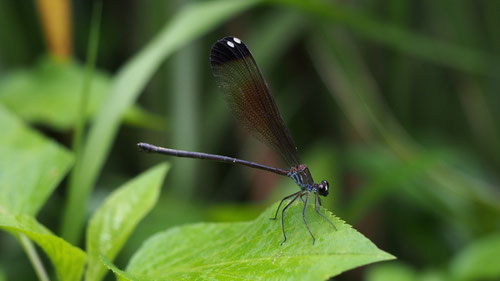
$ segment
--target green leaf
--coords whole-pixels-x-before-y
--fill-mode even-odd
[[[417,271],[415,268],[410,265],[399,262],[390,262],[376,265],[370,268],[366,275],[365,280],[368,281],[443,281],[456,280],[451,278],[447,272],[439,268],[426,268],[421,271]]]
[[[472,243],[458,254],[451,263],[450,270],[456,280],[498,280],[500,277],[500,268],[499,264],[500,250],[500,233],[481,238]]]
[[[0,206],[0,228],[11,233],[16,236],[23,234],[39,245],[51,260],[55,268],[59,280],[77,281],[81,280],[81,278],[86,260],[86,256],[84,252],[78,248],[71,245],[62,239],[54,235],[47,229],[36,221],[33,217],[23,214],[17,215],[13,215],[7,212],[7,210]]]
[[[286,212],[286,228],[288,239],[285,245],[280,245],[283,239],[280,220],[270,220],[276,210],[277,204],[269,208],[253,221],[236,223],[201,223],[176,227],[151,237],[138,251],[131,260],[125,272],[119,270],[104,259],[107,266],[114,271],[117,276],[126,280],[222,280],[235,279],[258,280],[324,280],[356,267],[379,261],[393,259],[393,256],[379,249],[361,234],[322,208],[321,209],[336,225],[337,231],[319,215],[314,212],[314,208],[310,206],[306,212],[309,225],[316,238],[314,246],[302,219],[303,204],[295,203]]]
[[[70,185],[69,198],[63,222],[62,235],[70,241],[77,241],[84,221],[84,212],[86,203],[122,120],[124,112],[135,102],[138,96],[154,73],[165,59],[175,51],[194,39],[207,32],[223,21],[259,2],[258,0],[242,0],[238,1],[226,0],[202,2],[189,5],[179,12],[150,43],[126,64],[122,68],[113,80],[111,92],[98,113],[94,124],[90,129],[83,152],[81,163],[74,171],[74,185]]]
[[[366,280],[369,281],[415,281],[419,280],[416,273],[414,269],[407,265],[399,263],[389,263],[387,264],[383,264],[372,267],[371,269],[367,274]]]
[[[0,81],[0,102],[23,119],[29,122],[47,125],[60,130],[66,130],[72,127],[76,122],[84,75],[84,68],[74,61],[63,63],[54,60],[48,57],[44,57],[35,65],[29,69],[23,69],[11,72]],[[105,74],[96,72],[92,82],[92,90],[89,96],[89,106],[88,115],[92,115],[102,100],[109,87],[109,77]]]
[[[440,270],[442,269],[436,269],[432,268],[428,270],[427,270],[420,274],[419,273],[419,277],[418,281],[448,281],[451,279],[447,272]]]
[[[72,163],[72,156],[66,149],[54,142],[47,139],[35,131],[26,126],[18,119],[0,106],[0,128],[2,128],[2,135],[0,138],[0,204],[12,214],[17,214],[22,213],[30,215],[35,215],[67,172]]]
[[[124,122],[131,126],[133,126],[147,129],[160,130],[164,130],[168,129],[167,125],[168,125],[163,116],[153,113],[149,112],[143,108],[135,105],[128,109],[124,116]]]
[[[0,80],[0,103],[27,122],[46,125],[58,130],[68,130],[76,124],[84,77],[84,67],[75,61],[63,63],[44,57],[33,68],[17,70],[10,72]],[[87,118],[93,117],[109,92],[110,84],[110,77],[104,72],[96,71],[92,78],[87,114]],[[125,122],[135,125],[158,129],[162,128],[162,123],[158,123],[158,117],[149,113],[138,107],[132,107],[125,116]]]
[[[178,225],[203,221],[207,221],[207,210],[205,204],[202,202],[184,201],[172,195],[168,191],[164,194],[162,193],[159,200],[154,207],[140,223],[140,227],[137,227],[127,241],[125,246],[120,252],[119,256],[131,257],[137,249],[141,247],[145,240],[146,240],[153,234]],[[175,214],[173,217],[166,214]]]
[[[167,164],[160,164],[123,185],[111,194],[93,216],[90,221],[87,231],[87,249],[89,256],[88,268],[86,272],[86,280],[101,280],[107,271],[106,267],[102,264],[100,256],[103,255],[111,259],[115,257],[122,247],[136,226],[157,202],[159,196],[162,183],[168,168]]]

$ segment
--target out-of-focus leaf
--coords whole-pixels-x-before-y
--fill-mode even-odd
[[[441,270],[435,269],[429,269],[431,270],[427,270],[420,274],[418,281],[449,281],[450,279],[450,275],[449,277],[448,272],[445,272]]]
[[[265,74],[281,60],[282,58],[300,37],[307,27],[307,21],[300,12],[289,10],[277,10],[271,12],[254,24],[254,28],[251,33],[245,41],[251,48],[253,56],[257,59],[259,67]],[[280,45],[275,43],[280,41]]]
[[[236,204],[225,204],[219,205],[209,208],[206,213],[209,221],[222,222],[228,222],[245,221],[255,219],[263,210],[265,206],[253,205],[248,205]]]
[[[81,280],[86,259],[86,254],[78,248],[71,245],[62,239],[54,235],[47,229],[36,221],[33,217],[24,214],[14,215],[10,214],[7,210],[0,206],[0,228],[11,233],[16,236],[23,234],[39,245],[51,260],[56,270],[59,281],[60,280],[76,281]]]
[[[481,238],[475,241],[469,245],[454,258],[450,266],[450,270],[453,276],[458,280],[498,280],[500,277],[500,234],[498,233],[493,235]]]
[[[62,63],[47,57],[42,59],[31,69],[26,69],[14,71],[8,75],[3,77],[0,83],[0,102],[23,119],[30,122],[48,125],[57,129],[62,130],[71,128],[75,123],[82,89],[84,73],[83,67],[73,61]],[[109,87],[109,78],[106,74],[96,72],[92,84],[92,90],[89,96],[88,116],[94,114],[98,106],[102,101]]]
[[[326,215],[334,222],[338,230],[334,230],[331,225],[315,212],[312,206],[307,210],[308,223],[316,238],[314,246],[302,219],[302,204],[294,204],[288,209],[286,219],[287,241],[285,245],[280,244],[283,239],[280,220],[270,220],[278,204],[274,204],[253,221],[236,223],[201,223],[176,227],[156,235],[149,239],[130,261],[125,273],[117,269],[104,259],[106,264],[121,278],[132,280],[223,280],[234,279],[257,280],[325,280],[347,270],[363,265],[379,261],[393,259],[394,257],[382,251],[350,226],[326,211]]]
[[[22,213],[30,215],[35,215],[67,172],[72,163],[72,156],[67,150],[56,143],[47,139],[25,125],[18,119],[0,106],[0,127],[2,131],[0,139],[0,205],[13,214],[17,214]]]
[[[115,257],[122,247],[135,227],[157,202],[160,192],[160,188],[168,168],[167,164],[161,164],[152,168],[119,188],[111,194],[90,220],[89,226],[87,230],[87,249],[89,256],[89,260],[86,275],[86,281],[101,280],[108,269],[102,264],[100,256],[103,255],[111,259]]]
[[[188,42],[210,30],[223,21],[259,2],[258,0],[243,0],[239,1],[221,0],[219,1],[201,2],[186,6],[183,10],[179,12],[151,42],[125,65],[114,78],[111,89],[111,93],[107,98],[100,110],[93,125],[90,129],[83,152],[81,164],[74,171],[74,179],[69,191],[69,198],[63,222],[62,235],[70,241],[77,241],[83,226],[84,211],[88,198],[115,136],[125,111],[134,103],[141,91],[164,59]]]
[[[406,162],[402,162],[392,151],[379,146],[371,145],[372,146],[356,147],[349,151],[348,158],[351,163],[358,168],[366,173],[371,177],[367,184],[360,189],[353,200],[349,203],[345,214],[349,219],[349,221],[357,221],[374,205],[385,197],[393,194],[399,190],[403,191],[407,186],[411,182],[422,177],[424,173],[442,163],[441,153],[432,150],[424,151],[413,158]]]
[[[46,125],[59,130],[67,130],[73,127],[76,122],[83,84],[84,72],[84,67],[73,60],[63,63],[47,58],[42,58],[34,68],[14,71],[3,77],[0,81],[0,103],[27,122]],[[110,77],[103,72],[96,71],[93,76],[87,111],[87,118],[94,116],[97,110],[109,92],[110,86]],[[140,126],[157,129],[161,129],[162,125],[158,117],[138,107],[132,107],[125,115],[125,122]]]
[[[124,118],[124,122],[130,125],[142,128],[157,130],[164,130],[168,127],[164,119],[161,115],[155,114],[147,111],[141,107],[134,105],[125,113]]]
[[[445,281],[454,280],[449,276],[447,272],[441,270],[433,269],[427,269],[422,272],[417,272],[414,268],[409,265],[398,262],[393,262],[385,264],[381,264],[373,266],[367,273],[364,280],[369,281]]]
[[[433,39],[409,30],[397,25],[386,22],[380,21],[368,15],[344,5],[338,3],[334,1],[320,0],[303,1],[301,0],[273,0],[272,2],[282,3],[342,24],[346,26],[362,37],[384,45],[398,51],[418,57],[436,63],[474,74],[488,75],[494,66],[494,62],[498,62],[499,58],[495,55],[489,54],[483,51],[458,45],[448,42]]]
[[[420,155],[422,151],[421,147],[416,144],[390,112],[384,101],[380,98],[374,78],[361,58],[360,50],[349,40],[348,36],[336,37],[337,33],[329,31],[325,33],[320,33],[317,37],[310,40],[312,48],[311,53],[320,74],[332,94],[337,100],[359,134],[368,140],[377,137],[385,142],[403,162],[412,162],[416,155]],[[498,224],[498,216],[500,209],[498,202],[498,195],[495,191],[494,185],[480,178],[471,177],[455,168],[451,163],[444,161],[434,169],[426,169],[425,177],[432,181],[418,189],[414,189],[414,194],[423,198],[428,202],[434,201],[431,207],[445,219],[447,223],[452,222],[460,230],[479,228],[485,229],[490,226]],[[474,218],[480,216],[484,219],[492,220],[486,224]],[[488,211],[483,213],[481,209]]]
[[[372,267],[368,273],[365,279],[367,281],[417,281],[418,279],[415,270],[408,266],[397,262],[392,263],[384,264],[377,265]]]

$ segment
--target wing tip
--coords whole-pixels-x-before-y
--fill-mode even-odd
[[[239,38],[232,36],[228,36],[216,41],[213,45],[211,49],[210,56],[210,61],[212,66],[216,66],[235,60],[244,58],[251,55],[249,50],[247,46]]]

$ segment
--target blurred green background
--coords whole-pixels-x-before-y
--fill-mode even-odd
[[[115,187],[160,161],[172,163],[159,203],[135,231],[116,263],[122,267],[145,239],[154,233],[175,225],[201,221],[238,221],[253,219],[268,205],[297,190],[291,180],[260,171],[205,161],[170,158],[138,152],[136,143],[142,141],[172,148],[221,154],[281,167],[281,159],[266,147],[253,139],[232,118],[212,78],[208,60],[211,44],[224,36],[235,36],[246,42],[261,68],[302,156],[316,180],[327,179],[332,187],[330,195],[324,202],[327,207],[370,239],[380,248],[396,256],[398,261],[368,266],[339,275],[336,280],[500,280],[500,96],[500,2],[467,0],[417,1],[402,0],[314,1],[286,0],[264,1],[103,1],[101,18],[92,1],[16,1],[0,0],[0,104],[44,134],[73,150],[76,156],[76,167],[51,197],[38,216],[39,221],[75,245],[82,245],[84,221]],[[36,280],[22,249],[6,233],[0,233],[0,281],[3,273],[9,280]],[[198,7],[197,16],[184,16],[188,10]],[[82,220],[69,227],[70,221],[81,216]]]

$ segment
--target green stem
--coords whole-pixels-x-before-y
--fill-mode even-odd
[[[86,120],[89,95],[91,91],[91,85],[92,79],[95,69],[96,60],[98,51],[100,26],[102,7],[102,2],[96,2],[93,9],[87,54],[86,66],[83,83],[78,118],[75,129],[72,147],[76,159],[74,168],[69,180],[69,193],[66,204],[66,210],[68,210],[75,193],[75,190],[78,186],[76,182],[76,172],[81,165],[82,151],[82,145],[83,133]],[[61,232],[63,237],[70,242],[76,243],[78,234],[73,231],[73,212],[65,211],[63,217],[62,228]]]
[[[93,17],[91,21],[92,22],[89,37],[86,66],[82,89],[79,111],[78,120],[75,127],[75,131],[72,148],[76,156],[77,162],[81,153],[81,146],[84,126],[86,120],[87,110],[92,78],[94,72],[98,50],[100,25],[102,6],[102,2],[97,2],[94,6]]]
[[[199,121],[198,112],[200,112],[198,103],[200,91],[198,86],[200,83],[200,76],[198,72],[200,57],[199,45],[195,43],[191,43],[174,55],[172,63],[173,69],[172,93],[174,93],[170,98],[171,107],[167,109],[172,115],[172,146],[195,151],[199,149],[198,134],[198,127]],[[172,189],[177,195],[189,200],[194,194],[194,189],[196,185],[196,178],[192,176],[197,169],[197,162],[193,161],[186,161],[183,159],[172,159],[173,167],[183,172],[173,174],[172,183]],[[195,1],[189,0],[178,0],[175,6],[183,6]]]
[[[39,279],[39,280],[44,281],[51,281],[50,280],[41,260],[40,259],[33,244],[24,234],[19,234],[18,238],[28,257],[33,266],[34,269]]]

